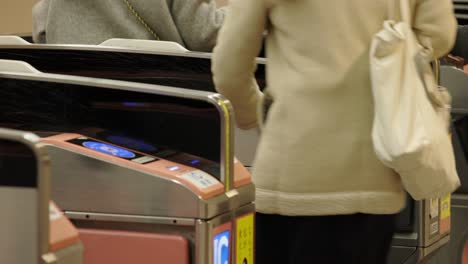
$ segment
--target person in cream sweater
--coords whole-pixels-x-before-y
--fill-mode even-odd
[[[262,45],[263,33],[267,30],[266,46],[268,91],[273,101],[266,117],[254,165],[253,176],[256,187],[256,255],[258,264],[277,263],[384,263],[393,236],[396,214],[405,206],[406,194],[399,176],[380,162],[374,153],[371,138],[373,115],[373,104],[369,71],[369,51],[371,39],[381,29],[388,12],[388,0],[358,0],[354,1],[332,0],[231,0],[224,24],[220,31],[212,62],[213,77],[217,90],[232,102],[238,127],[248,129],[259,126],[257,108],[263,97],[254,79],[255,59]],[[449,51],[455,40],[456,22],[453,12],[452,0],[409,0],[413,11],[413,28],[422,45],[433,46],[433,58],[437,58]]]

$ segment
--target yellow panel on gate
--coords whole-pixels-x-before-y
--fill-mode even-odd
[[[450,217],[451,205],[451,196],[449,195],[446,196],[441,198],[441,214],[440,218],[441,220],[446,218]]]
[[[236,264],[254,264],[254,213],[249,213],[251,214],[244,215],[237,218],[236,225]]]

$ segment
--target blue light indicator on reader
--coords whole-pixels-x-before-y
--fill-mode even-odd
[[[83,146],[90,149],[103,153],[110,155],[128,159],[133,158],[136,156],[133,152],[114,146],[108,144],[92,141],[85,141],[84,143],[83,141]]]

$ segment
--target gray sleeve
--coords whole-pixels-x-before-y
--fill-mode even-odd
[[[42,0],[35,4],[32,11],[33,25],[33,41],[36,43],[46,43],[46,27],[48,15],[50,1],[48,0]]]
[[[223,23],[226,7],[217,9],[215,1],[211,0],[174,0],[171,7],[173,18],[186,46],[189,50],[202,51],[210,51],[215,47],[218,31]]]

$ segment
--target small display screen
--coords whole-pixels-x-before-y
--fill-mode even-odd
[[[177,153],[177,151],[171,150],[165,147],[153,144],[145,140],[136,138],[121,134],[114,133],[110,131],[103,130],[98,132],[87,132],[85,129],[81,134],[87,135],[91,137],[123,147],[132,150],[141,152],[164,159]]]
[[[154,152],[158,151],[158,148],[141,140],[131,138],[122,136],[115,135],[111,135],[107,137],[108,142],[109,141],[119,145],[125,146],[129,148],[144,152]]]
[[[82,137],[74,139],[67,141],[69,142],[86,148],[106,154],[135,162],[141,164],[145,164],[159,160],[157,158],[140,154],[135,152],[130,151],[126,149],[116,146],[102,142],[97,141],[86,137]]]
[[[167,159],[177,163],[184,164],[184,165],[199,169],[219,179],[220,177],[220,167],[219,163],[215,163],[215,162],[185,153],[177,153],[177,154],[167,158]]]
[[[6,59],[19,60],[27,62],[39,70],[45,72],[111,79],[125,80],[129,81],[156,84],[168,86],[188,88],[196,90],[209,91],[215,91],[215,87],[211,75],[211,62],[210,58],[200,58],[159,54],[138,53],[111,51],[103,52],[99,51],[72,49],[43,49],[39,48],[29,49],[23,49],[1,48],[0,53],[1,59]],[[262,90],[266,86],[265,75],[265,65],[259,63],[255,76],[259,85]]]

